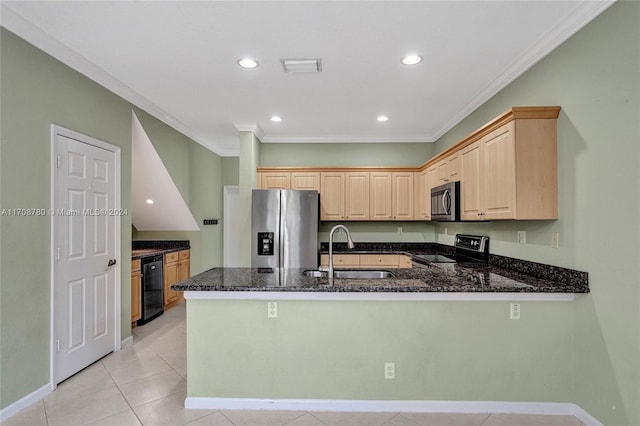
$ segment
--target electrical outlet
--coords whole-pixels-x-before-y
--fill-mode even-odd
[[[521,311],[521,307],[519,303],[511,303],[510,306],[510,319],[520,319]]]
[[[559,246],[559,233],[555,232],[553,232],[551,238],[551,247],[554,248],[558,248]]]
[[[403,231],[402,227],[397,227],[397,234],[400,235],[404,232]]]
[[[384,374],[385,379],[395,379],[395,363],[391,362],[389,362],[384,364],[385,369]]]
[[[526,231],[517,231],[517,242],[521,244],[526,244]]]
[[[268,302],[268,308],[267,317],[270,318],[277,318],[278,316],[278,309],[277,302]]]

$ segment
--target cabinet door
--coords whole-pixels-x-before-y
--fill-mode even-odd
[[[178,261],[172,261],[172,262],[164,264],[164,299],[165,309],[169,305],[174,302],[178,299],[178,292],[171,289],[172,285],[178,282],[179,275],[178,270]],[[165,261],[167,260],[167,256],[165,254]]]
[[[320,200],[321,220],[332,221],[339,221],[345,219],[345,174],[342,172],[321,172],[321,183]]]
[[[291,177],[289,172],[262,172],[260,189],[291,189],[291,183],[290,181]]]
[[[183,250],[179,252],[178,271],[178,281],[184,281],[190,277],[190,250]],[[176,292],[179,296],[183,294],[183,292]]]
[[[291,172],[291,189],[298,190],[315,190],[320,192],[320,172]]]
[[[141,270],[141,261],[138,259],[132,261],[131,274],[131,322],[134,322],[141,318],[141,293],[142,289]]]
[[[428,220],[431,220],[431,189],[439,185],[440,183],[438,179],[438,171],[437,167],[433,166],[427,170],[425,179],[427,188],[425,196],[426,197],[425,202],[427,210]]]
[[[514,123],[510,123],[493,132],[481,139],[482,171],[481,187],[483,214],[483,219],[487,220],[498,219],[510,219],[516,217],[516,183]]]
[[[482,139],[462,149],[460,154],[461,192],[461,220],[482,220],[481,189],[481,177],[480,173],[481,167],[481,150],[483,139]]]
[[[447,181],[455,182],[460,180],[460,160],[459,153],[455,152],[446,158],[447,164],[446,174],[447,176]]]
[[[381,267],[398,268],[398,255],[376,254],[360,254],[360,267]]]
[[[392,174],[389,172],[370,172],[370,193],[369,197],[370,211],[370,216],[371,220],[390,220],[392,217]]]
[[[369,181],[369,172],[347,172],[345,175],[345,196],[344,200],[345,210],[345,220],[369,220],[369,194],[370,190]]]
[[[355,267],[360,267],[360,255],[340,254],[333,254],[334,268]],[[321,254],[321,266],[328,267],[329,260],[328,254]]]
[[[399,268],[412,268],[412,261],[411,256],[405,255],[399,255],[398,258],[398,264]]]
[[[426,170],[420,172],[414,172],[414,220],[423,220],[427,219],[427,213],[425,199],[426,201],[426,193],[427,189],[426,180]]]
[[[392,175],[393,186],[392,191],[392,214],[394,220],[413,220],[414,216],[414,188],[413,173],[399,172],[393,172]]]

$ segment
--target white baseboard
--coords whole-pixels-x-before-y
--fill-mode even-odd
[[[604,424],[599,421],[585,410],[576,404],[574,404],[574,411],[573,415],[577,418],[583,423],[588,426],[604,426]]]
[[[29,394],[17,401],[1,410],[0,411],[0,423],[8,419],[29,406],[50,394],[54,390],[50,382],[35,391]]]
[[[484,401],[439,401],[405,400],[327,400],[305,399],[270,399],[234,398],[186,397],[185,402],[185,408],[191,409],[236,410],[282,410],[305,411],[360,412],[410,412],[433,413],[501,413],[524,414],[573,415],[588,426],[604,426],[600,422],[574,403],[516,402]]]
[[[124,349],[125,347],[133,344],[133,336],[130,336],[121,341],[121,349]]]

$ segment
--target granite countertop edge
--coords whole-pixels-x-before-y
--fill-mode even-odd
[[[167,240],[165,241],[149,240],[132,241],[131,260],[143,259],[144,258],[162,255],[183,250],[190,249],[190,241],[186,240]]]
[[[306,277],[303,269],[214,268],[196,275],[172,286],[175,291],[260,292],[342,293],[510,293],[531,294],[556,293],[572,294],[589,293],[588,273],[559,267],[490,254],[490,264],[441,264],[424,262],[414,257],[420,254],[447,254],[453,248],[432,243],[422,244],[394,244],[382,243],[358,246],[353,250],[346,250],[338,244],[334,253],[349,254],[403,254],[413,257],[413,268],[377,268],[391,271],[395,277],[383,279],[334,279],[334,287],[329,287],[327,277]],[[321,246],[320,254],[327,254]]]

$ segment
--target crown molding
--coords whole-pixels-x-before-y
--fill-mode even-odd
[[[505,71],[482,90],[457,114],[442,127],[433,137],[436,141],[474,111],[512,82],[545,57],[616,2],[616,0],[599,0],[595,1],[585,1],[578,3],[573,11],[567,16],[565,20],[550,31],[543,35],[533,43],[530,49],[525,49],[523,54],[510,65]]]
[[[318,137],[300,136],[283,137],[271,136],[266,136],[260,140],[264,143],[430,143],[436,140],[430,135],[413,135],[394,137],[384,137],[374,136],[370,137],[366,136],[361,137],[345,136],[335,135],[337,136]]]
[[[113,93],[139,108],[218,155],[223,156],[229,155],[226,151],[219,148],[214,143],[199,136],[187,126],[147,99],[78,53],[63,44],[46,32],[26,20],[5,3],[0,3],[0,24],[7,29],[64,64],[102,86]]]

